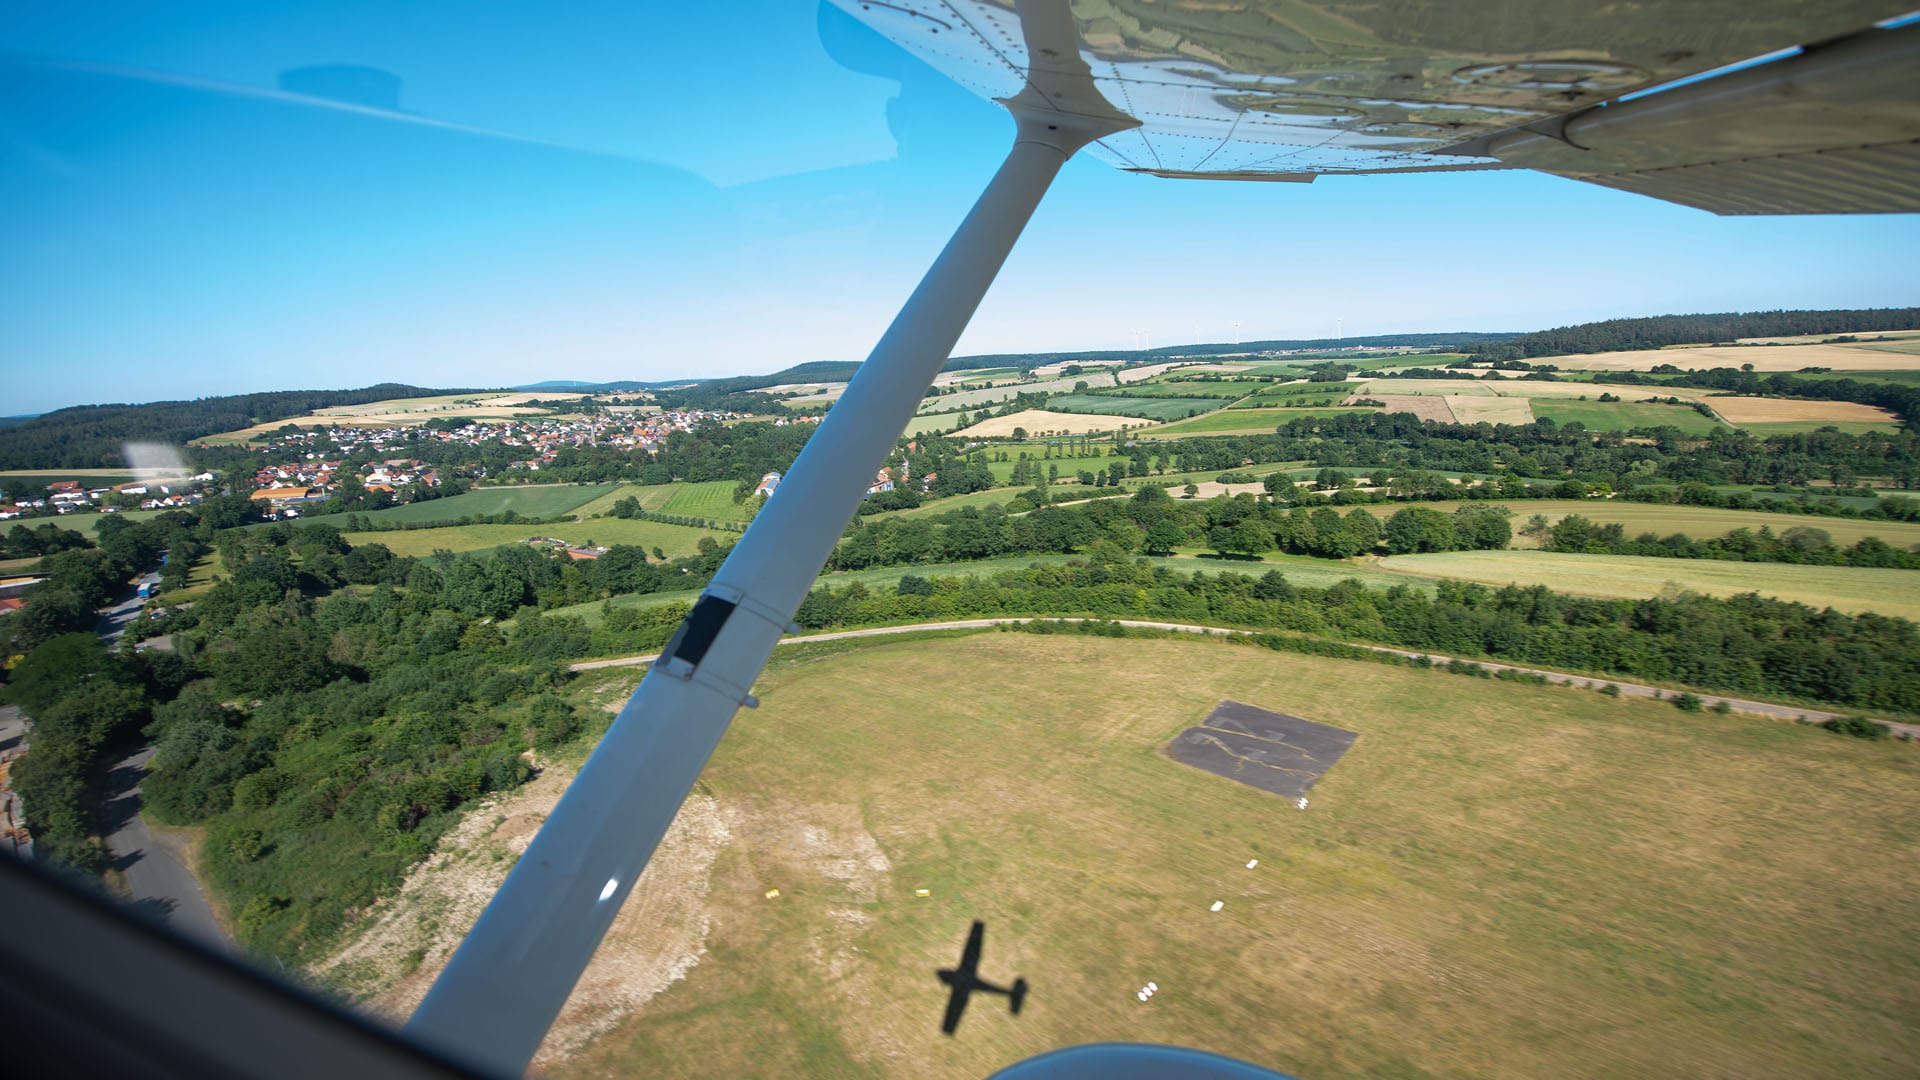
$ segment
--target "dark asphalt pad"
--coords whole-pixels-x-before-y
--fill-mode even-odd
[[[1230,701],[1221,701],[1201,725],[1184,731],[1169,744],[1166,751],[1177,761],[1288,798],[1300,798],[1359,738],[1355,733]]]

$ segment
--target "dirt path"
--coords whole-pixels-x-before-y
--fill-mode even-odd
[[[931,630],[988,628],[996,625],[1029,623],[1034,619],[1023,617],[939,621],[897,626],[841,631],[781,639],[780,645],[891,635]],[[1665,698],[1677,691],[1612,679],[1583,676],[1545,669],[1471,659],[1467,660],[1491,671],[1505,670],[1543,677],[1556,684],[1596,689],[1608,685],[1616,686],[1625,697]],[[1724,702],[1731,710],[1776,719],[1822,722],[1852,714],[1700,693],[1703,706],[1710,708]],[[1122,619],[1113,621],[1129,627],[1211,635],[1251,636],[1251,631],[1187,624]],[[572,672],[645,665],[657,659],[658,653],[612,659],[578,662],[569,666]],[[1424,657],[1437,664],[1447,664],[1456,658],[1447,655],[1356,643],[1354,647],[1410,658]],[[1882,720],[1895,733],[1920,737],[1920,725]]]

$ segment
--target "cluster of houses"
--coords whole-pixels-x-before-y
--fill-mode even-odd
[[[696,410],[667,410],[649,414],[617,413],[564,420],[519,419],[472,425],[447,434],[467,434],[475,440],[496,439],[504,445],[529,448],[529,457],[509,462],[509,468],[537,471],[554,460],[558,452],[565,447],[603,445],[625,450],[656,451],[672,433],[691,431],[708,422],[746,419],[748,413]],[[780,427],[799,421],[782,418],[774,422]]]
[[[136,480],[109,486],[88,487],[80,480],[56,481],[47,485],[47,495],[0,504],[0,521],[48,513],[63,515],[81,511],[115,512],[127,508],[158,510],[183,508],[201,502],[203,487],[216,481],[215,473],[205,472],[189,476],[150,480]]]
[[[272,519],[298,517],[303,506],[324,501],[338,493],[342,485],[340,473],[344,466],[343,460],[318,460],[318,455],[308,454],[309,460],[255,470],[250,498]],[[419,459],[395,458],[368,464],[362,467],[359,479],[362,488],[369,492],[392,494],[407,484],[438,488],[441,482],[438,471]]]
[[[528,455],[507,467],[535,471],[552,462],[562,448],[600,445],[654,452],[674,431],[691,431],[706,423],[748,418],[746,413],[694,409],[646,413],[612,412],[567,418],[519,417],[471,421],[455,428],[344,425],[282,432],[255,451],[265,458],[287,462],[255,469],[247,483],[236,483],[270,519],[298,517],[303,507],[324,502],[340,490],[345,458],[369,451],[402,450],[420,440],[475,447],[490,441],[527,449]],[[0,504],[0,521],[50,512],[64,514],[80,510],[171,509],[199,503],[204,486],[214,482],[215,474],[203,473],[186,478],[128,483],[88,489],[78,480],[49,484],[47,497]],[[408,486],[439,487],[442,476],[425,462],[410,458],[388,458],[363,468],[358,479],[366,491],[393,494]],[[819,423],[820,416],[775,418],[776,427]],[[763,479],[766,495],[773,490]]]
[[[275,435],[259,452],[269,457],[305,454],[308,466],[325,465],[310,448],[324,443],[332,454],[403,448],[413,440],[426,440],[442,444],[474,446],[489,442],[528,449],[527,457],[510,462],[508,467],[536,471],[553,461],[561,448],[599,445],[653,451],[675,431],[690,431],[707,422],[744,419],[747,414],[727,411],[669,410],[646,414],[622,412],[564,418],[526,417],[476,419],[453,428],[427,427],[361,427],[343,425]],[[312,476],[282,476],[280,486],[302,483],[309,487],[326,487],[328,481]],[[777,426],[819,422],[817,417],[776,419]]]

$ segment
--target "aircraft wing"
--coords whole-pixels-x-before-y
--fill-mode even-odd
[[[1141,122],[1086,148],[1119,168],[1166,177],[1307,182],[1326,174],[1529,168],[1726,214],[1920,212],[1920,33],[1904,15],[1913,0],[1699,0],[1689,3],[1602,4],[1587,0],[1440,3],[1418,0],[1070,0],[1081,56],[1108,106]],[[832,0],[839,6],[982,96],[1013,98],[1029,73],[1066,58],[1030,55],[1011,0]]]
[[[951,1035],[956,1032],[971,993],[964,984],[956,983],[950,993],[949,1001],[943,1017],[941,1029],[943,1033]]]
[[[972,924],[968,939],[963,950],[963,955],[958,966],[958,971],[969,977],[974,976],[977,972],[983,944],[984,924],[976,919]]]

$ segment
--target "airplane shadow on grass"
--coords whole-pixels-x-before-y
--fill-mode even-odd
[[[975,991],[1008,996],[1011,1014],[1018,1015],[1029,988],[1025,978],[1016,978],[1010,989],[982,980],[978,974],[978,966],[983,945],[984,922],[974,920],[960,961],[956,968],[936,970],[937,977],[952,989],[941,1027],[943,1033],[950,1036],[955,1033],[970,997]]]

